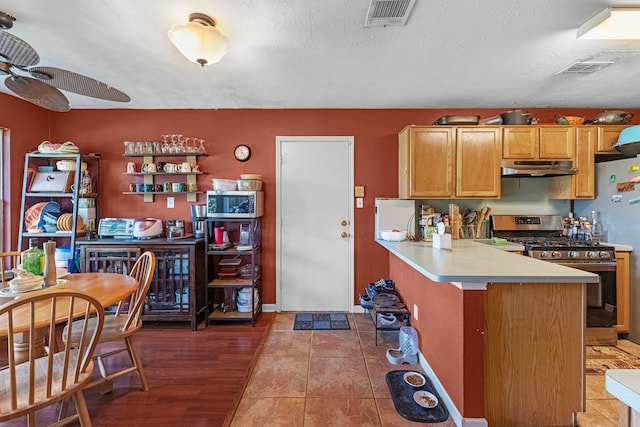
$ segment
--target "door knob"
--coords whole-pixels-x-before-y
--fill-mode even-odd
[[[347,238],[349,237],[349,233],[345,232],[342,232],[341,235],[342,238]]]
[[[350,223],[346,220],[342,220],[341,225],[344,226],[350,225],[348,224]]]

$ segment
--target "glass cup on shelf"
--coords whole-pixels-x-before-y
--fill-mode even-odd
[[[130,141],[124,141],[124,154],[127,155],[133,155],[135,152],[135,143]]]

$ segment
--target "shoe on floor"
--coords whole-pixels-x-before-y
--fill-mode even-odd
[[[366,309],[370,309],[374,308],[374,304],[370,297],[367,295],[360,295],[360,305],[361,307]]]

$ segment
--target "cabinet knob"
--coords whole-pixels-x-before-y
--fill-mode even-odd
[[[342,220],[341,225],[344,226],[350,225],[348,224],[350,223],[346,220]]]
[[[349,237],[350,236],[349,233],[345,232],[342,232],[341,235],[341,237],[345,239]]]

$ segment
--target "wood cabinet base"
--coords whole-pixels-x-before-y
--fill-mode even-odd
[[[585,333],[585,345],[617,345],[618,333],[616,327],[587,327]]]

